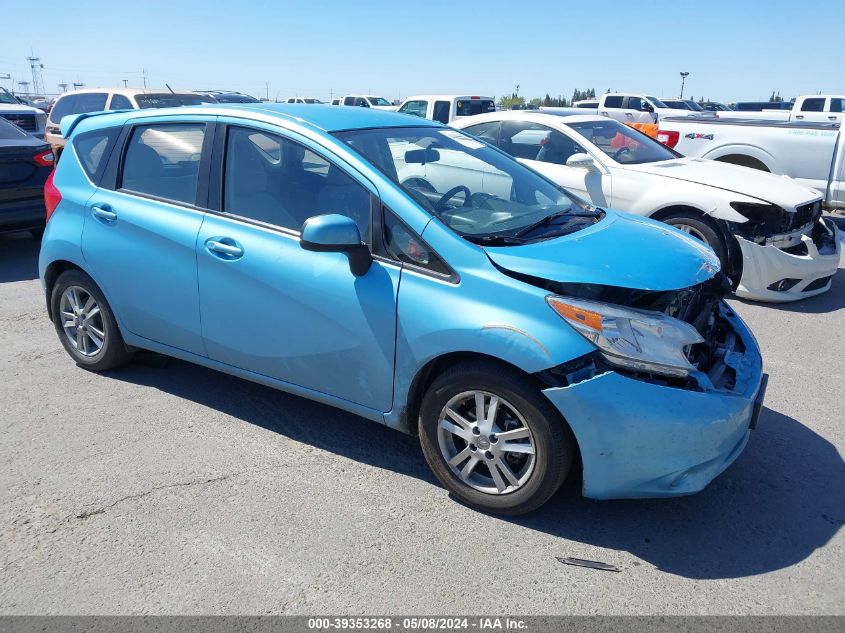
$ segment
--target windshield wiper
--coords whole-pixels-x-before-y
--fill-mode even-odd
[[[463,235],[464,238],[474,243],[489,246],[497,246],[520,245],[525,244],[526,241],[516,236],[504,235]]]
[[[603,212],[599,209],[594,207],[592,210],[574,211],[571,209],[564,211],[554,212],[535,222],[526,226],[514,233],[514,237],[521,237],[533,231],[538,228],[552,224],[554,220],[564,217],[572,218],[595,217],[599,217]]]

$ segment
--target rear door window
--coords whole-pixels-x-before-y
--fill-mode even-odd
[[[433,120],[446,124],[450,123],[449,122],[450,110],[451,106],[450,102],[444,101],[435,101],[433,108]]]
[[[801,111],[812,112],[823,112],[824,108],[825,98],[809,98],[804,100],[803,105],[802,103]]]
[[[131,103],[128,98],[123,95],[117,94],[113,94],[111,100],[109,107],[109,110],[118,110],[133,109]]]
[[[78,135],[73,140],[73,147],[80,164],[89,178],[94,184],[98,185],[106,167],[112,146],[120,131],[119,127],[108,128],[96,130]]]
[[[607,96],[604,100],[604,107],[611,108],[621,108],[623,104],[623,96]]]
[[[198,123],[143,125],[134,129],[125,154],[120,188],[126,190],[180,203],[196,204],[198,175],[206,124]]]
[[[74,113],[83,113],[105,111],[106,103],[108,97],[108,93],[83,93],[77,95],[74,104]]]
[[[845,111],[845,98],[831,98],[830,103],[830,112],[840,113]]]

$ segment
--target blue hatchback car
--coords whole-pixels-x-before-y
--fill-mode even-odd
[[[128,362],[137,349],[153,350],[326,403],[418,436],[427,461],[439,480],[461,501],[490,513],[519,514],[541,506],[558,488],[576,463],[583,467],[583,493],[591,498],[656,497],[696,493],[727,467],[745,447],[765,390],[758,347],[747,327],[722,299],[726,286],[713,251],[665,224],[590,206],[488,144],[437,123],[371,109],[245,104],[71,116],[60,124],[69,145],[45,190],[49,217],[40,255],[40,275],[51,319],[64,347],[80,367],[102,372]]]

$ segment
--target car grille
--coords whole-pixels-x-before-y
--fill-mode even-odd
[[[36,118],[34,114],[0,113],[2,117],[18,126],[23,130],[31,132],[36,130]]]

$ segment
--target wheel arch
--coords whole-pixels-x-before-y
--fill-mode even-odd
[[[534,383],[539,391],[549,388],[550,384],[542,379],[539,374],[532,374],[517,366],[500,358],[485,353],[468,351],[446,353],[431,359],[418,370],[411,382],[407,398],[407,404],[401,415],[401,424],[407,432],[415,436],[418,434],[418,420],[423,398],[428,389],[437,377],[450,368],[462,363],[476,361],[488,363],[493,366],[498,366],[518,373]],[[580,461],[580,446],[573,432],[577,456]],[[564,416],[560,413],[560,422],[572,432]]]
[[[774,156],[759,148],[747,145],[726,145],[707,152],[701,157],[708,159],[758,169],[776,174],[782,174],[783,172]]]
[[[45,268],[44,275],[45,298],[47,306],[48,315],[51,320],[53,319],[51,300],[52,292],[56,281],[61,274],[69,270],[78,270],[86,274],[90,274],[77,264],[71,261],[59,259],[52,262]]]

